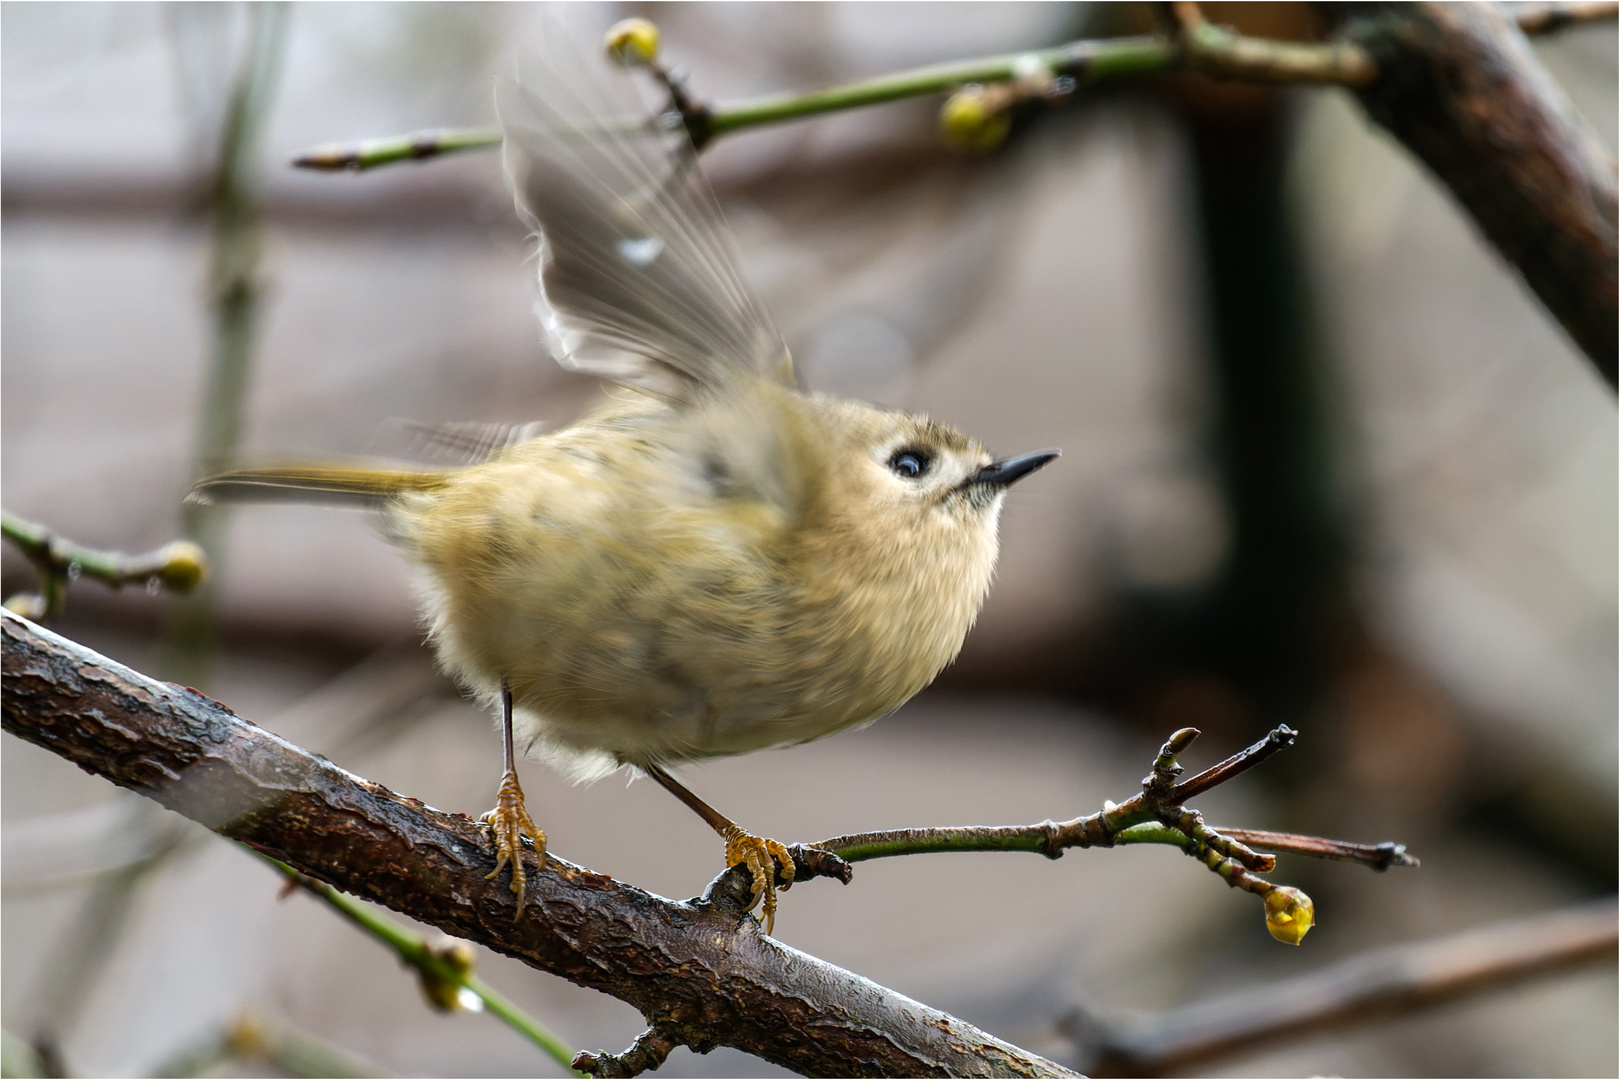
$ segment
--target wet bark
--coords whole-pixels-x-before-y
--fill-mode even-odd
[[[862,978],[770,939],[742,912],[740,876],[727,872],[698,900],[674,902],[555,858],[531,878],[528,913],[517,923],[506,877],[485,880],[494,859],[478,825],[466,816],[443,813],[359,777],[242,719],[196,691],[155,681],[5,611],[3,615],[3,729],[345,891],[630,1003],[641,1011],[662,1039],[701,1050],[730,1045],[808,1075],[1067,1076],[1068,1070]]]

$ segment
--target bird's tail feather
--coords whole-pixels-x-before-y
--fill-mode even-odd
[[[449,473],[443,470],[429,471],[384,470],[361,467],[304,465],[235,470],[202,479],[195,484],[186,501],[197,503],[238,502],[294,502],[379,507],[403,493],[431,491],[443,486]]]

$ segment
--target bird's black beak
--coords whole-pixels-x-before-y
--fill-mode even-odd
[[[1050,449],[1025,454],[995,462],[985,466],[969,478],[966,486],[987,486],[1004,488],[1034,472],[1061,455],[1061,450]]]

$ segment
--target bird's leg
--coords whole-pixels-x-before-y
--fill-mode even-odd
[[[522,858],[521,834],[526,831],[534,843],[538,863],[537,870],[544,867],[546,853],[546,835],[534,823],[526,809],[524,798],[515,767],[513,723],[513,698],[504,680],[502,684],[504,772],[496,806],[480,819],[489,826],[496,846],[498,858],[495,868],[485,879],[495,879],[507,863],[511,863],[511,889],[517,896],[517,912],[513,921],[522,918],[526,876]]]
[[[748,911],[763,898],[762,912],[767,936],[773,932],[776,907],[776,879],[779,874],[785,883],[781,887],[784,891],[791,886],[796,867],[785,846],[777,841],[749,834],[703,801],[657,765],[641,765],[641,769],[696,813],[725,839],[727,865],[744,865],[752,877],[752,892]]]

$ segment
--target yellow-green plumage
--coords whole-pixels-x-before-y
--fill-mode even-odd
[[[384,509],[387,531],[420,563],[430,634],[445,666],[466,685],[492,700],[504,681],[514,696],[520,745],[584,778],[619,767],[723,755],[808,740],[875,719],[909,699],[955,656],[988,588],[995,559],[999,491],[981,499],[961,483],[991,461],[982,447],[924,418],[800,393],[768,381],[750,380],[736,392],[699,407],[677,407],[639,394],[621,393],[576,426],[511,446],[484,463],[437,473],[301,467],[232,473],[202,483],[200,494],[307,496],[348,492]],[[935,461],[925,483],[897,477],[885,462],[900,445],[930,453]]]

